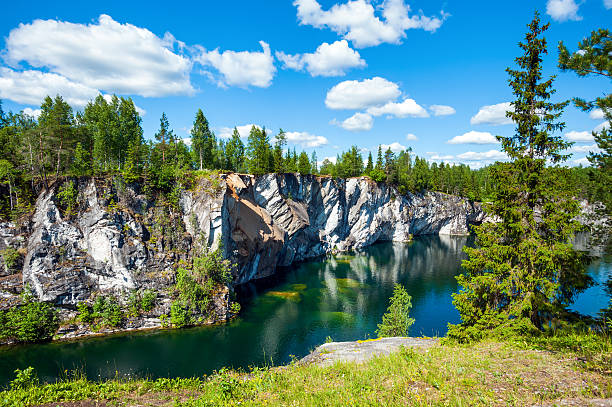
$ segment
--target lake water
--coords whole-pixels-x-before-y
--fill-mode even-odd
[[[201,376],[224,367],[245,368],[252,366],[285,364],[295,357],[303,357],[330,336],[335,342],[375,337],[375,331],[387,306],[395,283],[402,283],[412,297],[412,316],[416,320],[409,333],[414,336],[445,335],[448,323],[458,323],[459,317],[452,304],[451,294],[457,290],[456,276],[460,271],[461,260],[465,257],[462,247],[473,242],[469,237],[417,237],[412,244],[379,243],[358,254],[333,256],[297,265],[274,278],[242,286],[239,293],[243,307],[240,317],[225,325],[125,334],[70,342],[15,346],[0,349],[0,387],[13,378],[13,369],[34,366],[41,380],[52,381],[77,368],[93,379],[127,375],[152,377]],[[606,305],[607,297],[599,285],[581,295],[573,309],[592,315]],[[590,271],[597,282],[604,282],[612,270],[612,261],[598,260],[591,265]]]

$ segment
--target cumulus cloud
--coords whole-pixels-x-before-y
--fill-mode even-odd
[[[270,45],[263,41],[259,41],[263,52],[240,51],[238,52],[229,50],[222,52],[217,49],[211,51],[207,51],[200,47],[197,47],[198,51],[194,59],[205,67],[212,67],[218,72],[218,76],[209,71],[203,71],[221,86],[232,86],[245,87],[252,86],[264,88],[269,87],[276,72],[276,68],[274,65],[274,58],[271,53]]]
[[[244,124],[246,125],[235,126],[241,138],[247,138],[253,126],[261,130],[262,128],[261,126],[254,124]],[[219,129],[219,134],[217,134],[217,137],[227,139],[231,138],[233,134],[233,127],[223,127]]]
[[[407,134],[405,138],[408,141],[417,141],[418,139],[419,138],[415,135],[410,133],[411,134]]]
[[[582,158],[573,160],[568,163],[573,166],[590,166],[591,164],[586,157],[584,157]]]
[[[335,76],[344,76],[349,68],[366,67],[366,62],[363,60],[358,52],[350,48],[346,39],[329,44],[324,42],[312,53],[289,55],[282,52],[276,52],[276,56],[283,64],[283,69],[291,69],[300,71],[305,68],[313,77],[320,76],[328,77]]]
[[[502,125],[511,124],[512,120],[506,116],[506,112],[512,109],[510,102],[506,102],[493,105],[489,105],[481,107],[477,114],[471,118],[470,122],[472,125],[481,124]]]
[[[467,152],[457,155],[456,158],[462,161],[495,161],[504,160],[508,158],[506,154],[498,150],[490,150],[486,152]]]
[[[401,93],[398,85],[383,78],[379,77],[359,81],[355,80],[340,82],[328,91],[325,102],[326,106],[331,109],[350,109],[357,110],[387,103],[399,97]]]
[[[407,149],[407,147],[397,142],[394,142],[390,144],[381,144],[381,148],[383,152],[387,150],[387,149],[391,149],[392,152],[398,153]]]
[[[594,109],[589,113],[589,117],[592,119],[599,120],[604,119],[604,114],[602,109]],[[610,0],[611,1],[612,3],[612,0]]]
[[[345,3],[333,5],[329,10],[323,10],[320,3],[316,0],[295,0],[293,4],[297,7],[297,16],[301,25],[309,25],[319,28],[328,28],[350,41],[358,48],[373,46],[383,43],[400,43],[405,36],[408,29],[422,29],[433,33],[440,27],[447,16],[444,12],[440,12],[440,17],[429,17],[422,14],[410,15],[410,6],[405,4],[403,0],[385,0],[377,9],[367,0],[351,0]]]
[[[569,148],[567,152],[576,153],[585,153],[592,152],[597,153],[601,152],[601,149],[596,145],[598,144],[592,144],[588,145],[575,145]]]
[[[577,14],[579,6],[574,0],[548,0],[546,8],[546,13],[551,16],[555,20],[561,22],[571,20],[577,21],[582,20],[582,17]]]
[[[313,135],[309,133],[305,132],[286,132],[285,134],[288,142],[299,145],[303,148],[314,148],[322,146],[328,144],[327,138],[320,136]]]
[[[41,109],[32,109],[28,107],[26,107],[23,111],[24,114],[29,116],[37,120],[41,113]]]
[[[407,98],[402,102],[398,103],[394,102],[389,102],[381,106],[374,106],[367,109],[368,113],[373,116],[389,115],[401,118],[404,118],[409,116],[422,118],[429,117],[429,115],[425,108],[417,104],[415,100]]]
[[[434,116],[441,116],[452,115],[456,113],[456,111],[453,107],[444,105],[431,105],[429,108],[431,112],[432,112]]]
[[[582,132],[575,131],[571,131],[567,133],[566,132],[565,136],[569,141],[576,142],[590,142],[594,141],[594,139],[591,132],[587,131],[580,131]]]
[[[43,74],[56,74],[77,85],[72,87],[72,93],[83,93],[90,89],[122,94],[135,94],[147,97],[152,97],[183,94],[190,94],[194,92],[189,76],[192,65],[191,60],[175,51],[185,45],[175,40],[171,34],[166,33],[162,39],[146,29],[129,24],[118,23],[109,16],[102,14],[96,23],[86,24],[77,24],[54,20],[36,20],[30,24],[21,24],[10,32],[6,42],[5,59],[7,63],[15,68],[23,61],[33,68],[42,68],[49,71]],[[45,80],[59,82],[59,78],[47,76]]]
[[[373,120],[372,116],[366,113],[355,113],[354,115],[348,118],[341,122],[335,121],[337,120],[332,120],[331,124],[338,125],[346,130],[353,131],[365,131],[370,130],[373,126]]]
[[[454,137],[447,142],[449,144],[497,144],[498,142],[495,136],[488,132],[471,131],[462,135]]]
[[[98,95],[98,90],[70,80],[63,76],[53,73],[47,73],[34,70],[16,71],[9,68],[0,67],[0,99],[9,99],[19,103],[39,106],[46,96],[62,95],[65,101],[71,105],[82,107],[90,100]]]
[[[610,128],[610,123],[606,121],[607,122],[603,122],[594,128],[593,131],[597,132],[597,133],[601,132],[604,128]]]

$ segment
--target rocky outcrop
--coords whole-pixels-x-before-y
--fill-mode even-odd
[[[270,174],[259,177],[235,174],[217,176],[213,174],[196,180],[190,188],[182,191],[178,200],[171,204],[164,195],[146,196],[138,184],[126,185],[119,179],[74,179],[78,196],[75,204],[67,208],[58,195],[61,182],[40,194],[26,232],[10,224],[0,224],[0,249],[10,247],[23,252],[21,269],[8,273],[14,276],[21,270],[22,282],[33,290],[38,298],[69,309],[99,293],[124,294],[133,290],[152,289],[160,294],[158,316],[168,311],[176,267],[190,258],[195,242],[199,241],[213,247],[222,245],[224,255],[234,263],[234,280],[237,284],[272,275],[277,268],[335,251],[357,250],[379,241],[409,241],[414,234],[468,234],[470,224],[481,222],[483,215],[479,205],[457,197],[439,193],[401,194],[394,188],[385,184],[378,184],[367,178],[338,179],[294,174]],[[222,320],[228,316],[219,305],[212,320]]]

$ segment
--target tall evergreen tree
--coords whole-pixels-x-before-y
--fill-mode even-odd
[[[312,169],[311,166],[307,153],[304,151],[302,151],[299,156],[298,161],[298,169],[299,173],[303,175],[310,174]]]
[[[165,164],[166,158],[167,139],[170,143],[174,139],[172,129],[171,131],[169,127],[169,123],[165,112],[163,112],[160,121],[160,128],[155,135],[155,139],[160,142],[160,146],[162,153],[162,163]]]
[[[244,160],[245,148],[243,143],[240,137],[238,130],[234,128],[232,136],[230,140],[226,146],[226,155],[230,164],[228,169],[232,171],[244,171]]]
[[[515,96],[511,111],[506,114],[516,125],[515,135],[498,138],[511,161],[495,168],[493,176],[497,186],[492,202],[485,208],[489,214],[499,220],[495,223],[484,223],[476,228],[477,247],[464,249],[470,258],[462,263],[466,272],[457,278],[462,289],[454,297],[454,303],[461,315],[461,324],[449,326],[449,336],[462,340],[469,340],[482,337],[490,330],[526,333],[543,329],[549,319],[559,317],[576,293],[588,286],[589,280],[584,269],[582,255],[573,249],[570,240],[579,226],[574,219],[578,212],[577,203],[564,190],[565,186],[560,184],[562,170],[558,166],[547,168],[547,160],[556,165],[567,158],[561,153],[569,145],[553,132],[563,130],[564,124],[557,121],[568,102],[552,103],[548,101],[555,92],[552,86],[554,78],[542,80],[542,57],[546,52],[546,39],[540,36],[549,26],[540,24],[540,16],[536,13],[523,42],[518,43],[524,54],[515,59],[518,69],[506,69],[510,77],[509,83]]]
[[[318,167],[317,156],[316,151],[313,151],[310,162],[312,167],[311,169],[311,173],[313,174],[317,174],[318,172]]]
[[[373,169],[373,163],[372,154],[373,153],[369,152],[368,157],[368,159],[366,167],[364,171],[365,175],[367,175],[369,176]]]
[[[74,118],[72,110],[69,104],[65,102],[61,96],[57,95],[53,100],[48,95],[41,106],[41,113],[38,120],[39,130],[45,134],[48,154],[54,154],[55,168],[56,178],[60,173],[62,158],[66,162],[66,158],[72,147],[73,139],[72,127],[74,122]],[[48,155],[45,160],[51,159]]]
[[[281,128],[277,137],[276,135],[273,154],[274,166],[274,172],[278,173],[282,173],[286,171],[285,166],[283,155],[283,150],[287,143],[287,138],[285,132]]]
[[[247,148],[247,154],[249,161],[249,169],[252,174],[261,175],[270,172],[271,147],[269,141],[265,128],[260,129],[255,126],[252,126],[248,139]]]

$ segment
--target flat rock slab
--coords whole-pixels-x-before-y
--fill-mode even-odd
[[[329,366],[339,361],[344,362],[354,362],[359,363],[364,362],[376,356],[385,355],[398,351],[402,346],[409,347],[427,348],[437,344],[438,339],[434,339],[403,337],[391,337],[389,338],[369,339],[369,340],[346,342],[332,342],[321,345],[313,352],[302,359],[301,363],[313,363],[324,366]]]

